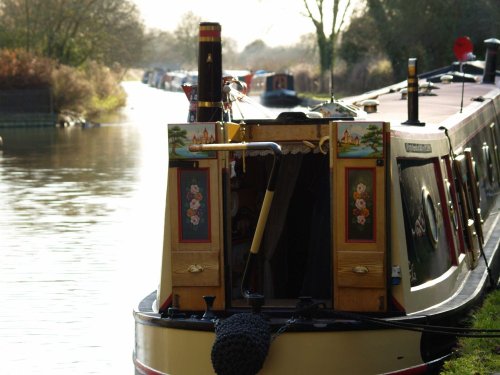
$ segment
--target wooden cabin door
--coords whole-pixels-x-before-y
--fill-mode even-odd
[[[218,170],[218,160],[197,160],[190,163],[185,161],[174,167],[169,168],[169,181],[168,204],[171,209],[169,213],[170,237],[169,245],[171,249],[171,269],[173,294],[178,300],[174,302],[184,309],[204,310],[203,295],[212,295],[217,296],[214,308],[222,308],[224,297],[221,281],[221,273],[222,243],[220,219],[221,206],[220,201],[220,180]]]
[[[171,261],[162,263],[162,278],[158,300],[165,301],[170,293],[173,305],[186,310],[205,310],[204,294],[215,296],[214,309],[223,309],[224,303],[222,212],[222,199],[221,154],[214,151],[193,153],[188,150],[189,145],[213,143],[217,140],[217,125],[213,123],[193,123],[189,124],[170,124],[168,129],[169,141],[169,170],[163,258]]]
[[[389,200],[387,191],[391,189],[388,183],[389,163],[388,136],[389,124],[381,122],[363,122],[344,121],[330,123],[330,141],[332,184],[332,198],[333,270],[333,283],[334,287],[333,300],[335,310],[350,311],[371,311],[378,312],[385,311],[387,306],[387,227],[390,223],[387,218]]]

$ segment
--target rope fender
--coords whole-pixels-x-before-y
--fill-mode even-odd
[[[226,319],[217,321],[215,327],[216,338],[212,348],[211,355],[212,365],[215,372],[219,375],[254,375],[258,373],[262,367],[267,356],[269,350],[271,338],[271,332],[269,324],[261,315],[250,313],[243,313],[233,315]]]

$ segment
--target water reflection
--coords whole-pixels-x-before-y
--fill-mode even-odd
[[[188,105],[184,94],[160,91],[135,82],[124,84],[129,97],[127,106],[112,119],[95,128],[39,129],[0,129],[4,144],[0,152],[0,299],[0,354],[3,358],[1,374],[133,374],[132,353],[134,342],[133,306],[157,285],[160,268],[168,150],[166,123],[186,122]]]
[[[40,129],[0,129],[4,144],[0,157],[0,298],[3,308],[0,314],[0,353],[4,359],[2,373],[79,374],[133,374],[131,358],[134,340],[132,309],[139,299],[154,288],[157,282],[162,237],[167,157],[166,123],[185,121],[187,106],[182,94],[162,92],[136,83],[128,83],[129,104],[120,114],[116,123],[105,123],[96,128]]]

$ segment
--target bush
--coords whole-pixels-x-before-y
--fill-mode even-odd
[[[69,66],[62,65],[52,71],[52,87],[54,107],[56,112],[67,110],[79,113],[85,114],[90,106],[91,100],[93,93],[93,89],[91,84],[82,72],[77,71]]]
[[[37,57],[23,50],[12,50],[2,49],[0,53],[0,89],[19,89],[45,87],[51,87],[55,112],[69,111],[92,118],[102,113],[114,110],[126,104],[126,95],[120,84],[121,68],[117,66],[112,70],[95,62],[89,62],[82,68],[78,69],[57,63],[51,59]]]
[[[93,61],[88,63],[84,67],[85,76],[92,88],[92,96],[87,111],[87,115],[97,115],[101,113],[110,111],[125,105],[126,99],[126,95],[122,87],[119,83],[122,75],[122,70],[119,66],[115,66],[113,70],[99,63]]]
[[[46,87],[51,85],[51,73],[54,68],[55,64],[52,60],[45,58],[37,57],[23,50],[18,49],[14,50],[2,49],[0,52],[0,89],[12,89],[35,88]]]
[[[294,76],[295,88],[296,92],[300,92],[317,93],[319,89],[317,68],[316,70],[314,65],[301,63],[291,68],[291,72]]]
[[[383,57],[377,57],[364,60],[354,64],[350,64],[340,59],[335,66],[334,75],[334,96],[338,99],[346,96],[357,95],[367,91],[387,86],[394,83],[393,78],[392,66],[389,60]],[[315,66],[306,64],[299,64],[291,68],[291,71],[295,77],[295,88],[297,92],[301,93],[305,92],[315,94],[322,94],[330,97],[328,90],[330,86],[330,76],[329,72],[321,77]],[[321,93],[320,87],[328,88]]]
[[[339,68],[336,72],[335,77],[335,91],[341,92],[345,95],[355,95],[375,89],[378,89],[394,83],[392,75],[392,67],[390,61],[384,58],[379,57],[377,58],[368,58],[354,64],[339,64]]]
[[[82,68],[78,70],[67,66],[61,66],[53,71],[52,78],[54,101],[55,107],[57,111],[71,111],[76,112],[88,117],[95,117],[102,113],[111,111],[125,105],[126,97],[124,90],[119,83],[120,71],[111,71],[109,68],[95,62],[89,62]]]

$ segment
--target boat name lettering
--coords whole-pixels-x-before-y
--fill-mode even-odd
[[[432,152],[432,148],[430,144],[409,143],[408,143],[405,143],[405,148],[407,152],[422,153],[430,153]]]

